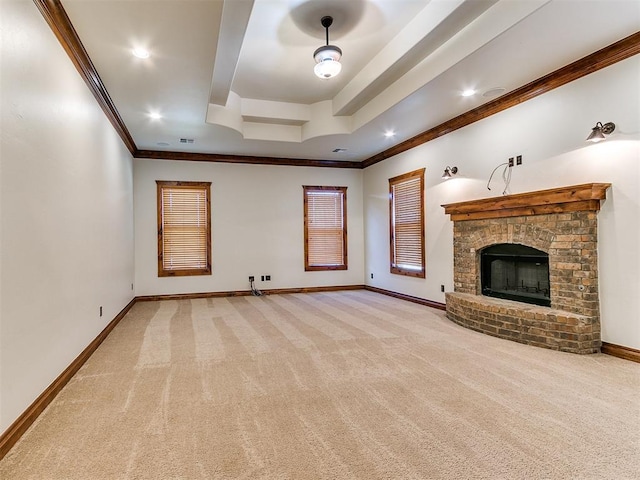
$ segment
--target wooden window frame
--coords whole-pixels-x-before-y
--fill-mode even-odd
[[[158,249],[158,277],[164,277],[210,275],[212,272],[211,261],[211,211],[210,192],[211,182],[171,181],[156,181],[157,185],[157,205]],[[201,268],[167,269],[164,265],[164,239],[163,198],[163,189],[182,189],[200,189],[205,193],[206,215],[206,266]]]
[[[319,271],[348,270],[348,259],[347,246],[348,242],[347,233],[347,187],[325,186],[303,186],[304,229],[304,249],[305,271]],[[334,265],[311,265],[309,259],[309,244],[310,236],[309,229],[308,194],[312,192],[320,192],[323,191],[338,192],[342,194],[342,263]]]
[[[424,179],[425,167],[405,174],[394,177],[389,180],[389,211],[390,233],[390,272],[393,274],[422,278],[426,278],[425,247],[425,232],[424,209]],[[407,268],[397,264],[395,242],[396,238],[395,217],[395,209],[394,186],[418,179],[419,179],[420,211],[419,210],[420,226],[420,247],[421,265],[419,270],[412,268]]]

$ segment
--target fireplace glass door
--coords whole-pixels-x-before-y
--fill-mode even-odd
[[[530,247],[518,244],[498,244],[486,248],[481,251],[481,286],[483,295],[506,299],[543,306],[550,306],[549,261],[547,253]]]

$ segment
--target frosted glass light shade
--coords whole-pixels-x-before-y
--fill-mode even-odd
[[[317,63],[314,68],[315,74],[320,78],[327,79],[335,76],[339,74],[342,67],[339,61],[342,54],[341,48],[331,45],[326,45],[317,49],[314,53],[314,58]]]
[[[319,78],[326,79],[333,77],[339,74],[342,67],[340,62],[331,59],[327,59],[315,65],[314,72]]]

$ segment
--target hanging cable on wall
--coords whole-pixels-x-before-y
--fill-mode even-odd
[[[260,290],[255,287],[253,277],[251,277],[250,280],[250,284],[251,292],[253,296],[261,296],[264,294]]]
[[[505,167],[502,173],[502,177],[505,184],[504,191],[503,189],[502,195],[507,195],[509,186],[511,179],[511,170],[513,166],[512,161],[502,163],[495,167],[490,176],[487,185],[487,189],[491,191],[490,184],[495,173],[499,168],[503,166]]]

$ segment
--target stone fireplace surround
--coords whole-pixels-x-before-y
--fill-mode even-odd
[[[554,189],[444,205],[445,211],[454,222],[454,291],[446,294],[447,317],[458,324],[483,333],[527,344],[580,354],[597,353],[601,347],[598,287],[597,246],[597,212],[610,184],[592,183]],[[480,253],[484,248],[501,243],[510,243],[526,245],[548,253],[549,263],[551,306],[547,307],[488,297],[481,295],[480,274]]]

